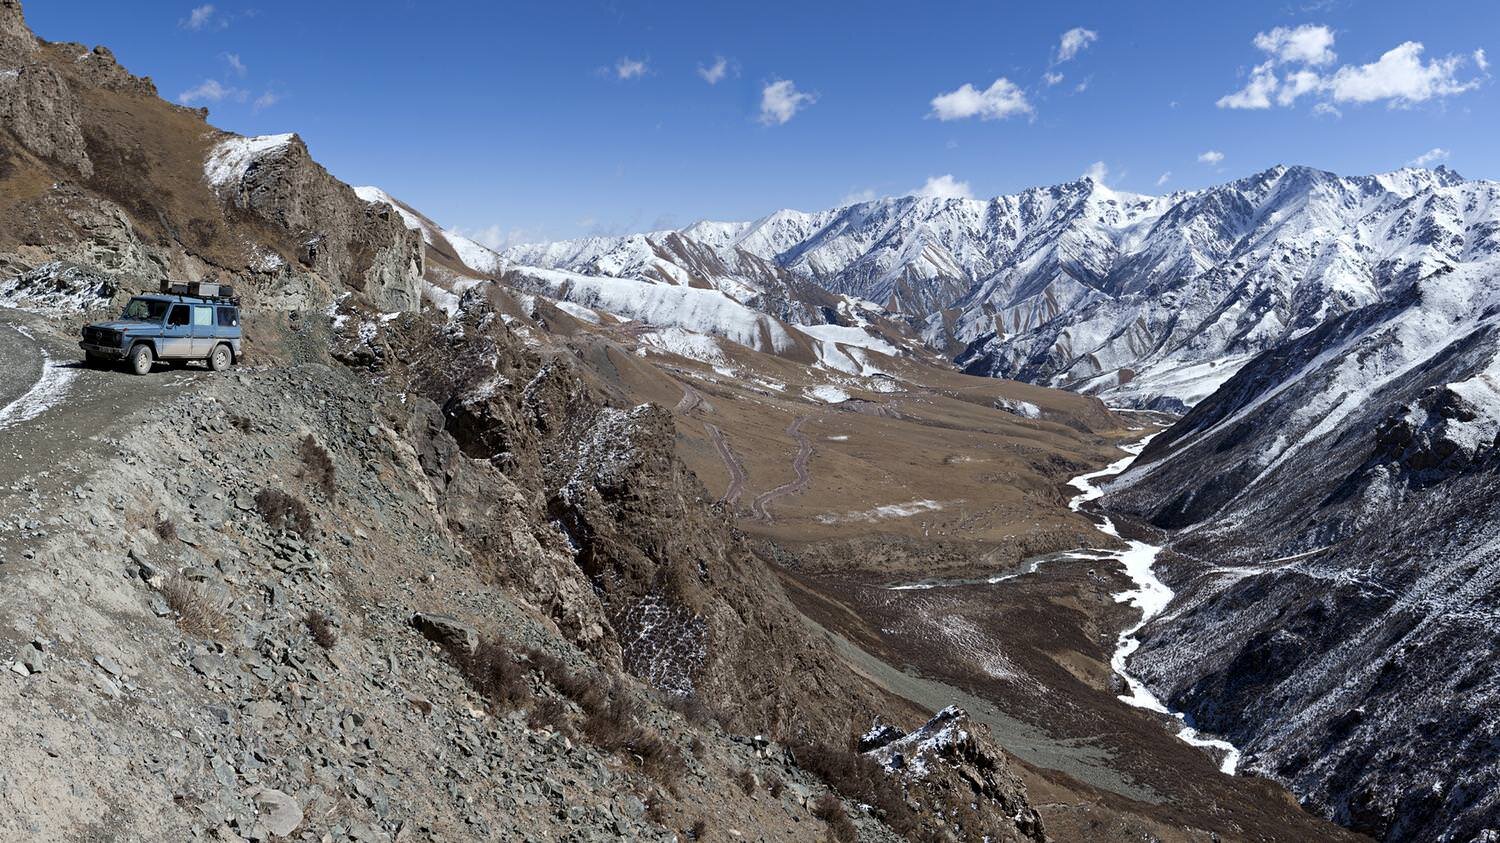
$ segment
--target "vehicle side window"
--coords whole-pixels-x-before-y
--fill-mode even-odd
[[[206,306],[193,306],[193,325],[205,327],[213,325],[213,309]]]
[[[168,325],[173,326],[185,326],[189,324],[189,307],[185,305],[174,305],[170,313],[168,319]]]
[[[237,308],[222,307],[217,309],[217,324],[222,327],[236,327],[238,324],[238,313]]]

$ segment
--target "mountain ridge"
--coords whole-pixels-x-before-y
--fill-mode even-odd
[[[1463,258],[1433,241],[1424,254],[1401,254],[1412,225],[1399,219],[1420,196],[1455,204],[1445,192],[1494,193],[1496,182],[1466,179],[1444,165],[1349,177],[1306,166],[1277,166],[1224,184],[1160,197],[1116,191],[1087,178],[985,200],[906,196],[855,203],[819,212],[780,210],[750,222],[699,221],[679,230],[515,246],[502,253],[508,263],[671,283],[671,261],[659,246],[669,238],[696,241],[722,255],[755,257],[833,293],[873,301],[970,373],[1012,377],[1101,395],[1119,403],[1181,410],[1203,397],[1250,356],[1327,318],[1378,298],[1385,283],[1408,262],[1430,268]],[[1418,221],[1419,233],[1444,242],[1443,231],[1487,239],[1494,215],[1472,221],[1450,214]],[[1151,306],[1166,296],[1190,304],[1191,326],[1177,313]]]

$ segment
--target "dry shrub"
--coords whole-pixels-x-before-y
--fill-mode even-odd
[[[521,706],[531,700],[533,693],[526,679],[526,671],[516,659],[513,651],[506,640],[497,637],[482,640],[474,653],[458,658],[459,667],[472,686],[484,696],[496,710],[507,711]]]
[[[586,740],[598,748],[619,754],[635,761],[645,773],[664,783],[674,782],[682,776],[683,762],[679,751],[661,737],[657,731],[638,722],[639,704],[617,685],[611,692],[605,705],[592,710],[586,708],[581,731]]]
[[[798,765],[822,779],[830,788],[852,801],[874,806],[886,825],[899,834],[910,837],[922,832],[922,822],[907,804],[899,786],[878,762],[851,749],[840,749],[824,745],[802,742],[792,746]]]
[[[831,793],[824,793],[816,802],[813,809],[814,816],[828,824],[828,837],[840,843],[857,843],[857,830],[847,815],[840,800]]]
[[[311,434],[307,434],[302,441],[299,452],[304,468],[304,476],[326,496],[332,496],[337,489],[337,479],[335,466],[329,452],[315,440]]]
[[[338,638],[337,633],[329,616],[324,612],[317,610],[310,610],[304,615],[303,622],[313,640],[324,649],[331,649],[336,645]]]
[[[158,516],[154,523],[153,529],[158,538],[164,542],[175,541],[179,538],[175,523],[169,517]]]
[[[673,694],[664,695],[663,703],[668,708],[682,715],[690,724],[701,727],[716,719],[712,710],[697,694]]]
[[[591,744],[604,751],[616,753],[639,766],[642,771],[666,785],[677,781],[682,776],[683,760],[679,751],[655,730],[640,723],[640,703],[620,682],[595,671],[571,672],[559,658],[534,648],[515,648],[501,635],[483,639],[472,655],[452,654],[469,683],[499,711],[530,706],[529,722],[566,730],[569,726],[566,708],[556,699],[538,699],[526,677],[532,671],[580,708],[583,716],[577,732]]]
[[[705,818],[699,816],[694,822],[688,830],[688,836],[694,840],[702,840],[706,838],[708,831],[708,824]]]
[[[757,781],[753,772],[746,768],[738,768],[733,772],[732,777],[734,781],[738,784],[742,792],[747,796],[753,795],[757,788]]]
[[[218,607],[199,589],[183,578],[175,577],[162,584],[161,592],[168,605],[176,615],[176,622],[183,631],[198,637],[215,638],[227,627],[227,620]]]
[[[691,739],[689,745],[690,752],[697,758],[702,759],[706,752],[706,747],[700,737],[694,735]]]
[[[299,498],[279,490],[267,487],[260,490],[255,497],[257,509],[265,523],[273,529],[284,530],[302,536],[308,536],[312,530],[312,517],[305,503]]]
[[[563,732],[568,731],[567,714],[565,705],[558,699],[551,697],[537,697],[531,708],[528,717],[528,726],[533,729],[539,729],[546,728]]]
[[[645,816],[648,821],[658,826],[665,826],[668,818],[664,800],[658,796],[652,795],[643,800],[646,806]]]
[[[229,422],[231,426],[243,433],[249,434],[253,428],[253,422],[249,417],[237,414],[233,414],[229,416]]]
[[[775,772],[770,772],[765,780],[765,785],[766,789],[773,798],[780,798],[785,789],[786,784],[783,778]]]

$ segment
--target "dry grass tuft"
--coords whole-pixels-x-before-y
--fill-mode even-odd
[[[753,772],[746,768],[738,768],[732,773],[732,777],[743,793],[747,796],[753,795],[757,789],[757,779]]]
[[[815,817],[828,824],[828,837],[838,843],[857,843],[857,830],[847,815],[840,800],[831,793],[824,793],[815,803],[813,811]]]
[[[305,537],[312,532],[312,517],[305,503],[299,498],[276,489],[263,488],[256,495],[255,502],[260,515],[267,525],[274,529],[287,531]]]
[[[155,521],[153,527],[153,531],[159,539],[165,542],[170,542],[178,540],[179,536],[174,521],[169,518],[162,516],[158,516]]]
[[[304,468],[304,476],[326,496],[332,496],[337,488],[337,478],[334,463],[329,453],[311,434],[307,434],[302,441],[299,451]]]
[[[176,622],[183,631],[195,636],[206,638],[216,638],[227,628],[228,622],[221,610],[199,589],[181,577],[173,577],[163,584],[161,591],[168,605],[176,615]]]
[[[304,615],[303,622],[313,640],[321,647],[326,650],[331,649],[337,644],[338,636],[331,619],[326,613],[318,610],[310,610]]]
[[[900,787],[877,762],[849,748],[842,749],[804,742],[791,746],[800,767],[820,777],[830,788],[852,801],[874,806],[886,825],[899,834],[910,838],[923,830],[923,823],[907,804]]]
[[[705,839],[708,833],[708,824],[705,818],[701,817],[695,820],[687,832],[690,839],[697,840],[701,840]]]

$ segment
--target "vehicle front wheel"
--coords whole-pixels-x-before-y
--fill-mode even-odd
[[[145,375],[149,373],[155,360],[154,353],[148,345],[139,344],[133,347],[128,357],[128,367],[135,375]]]
[[[222,372],[229,368],[232,362],[232,355],[227,345],[218,345],[211,354],[208,360],[209,367],[215,372]]]

